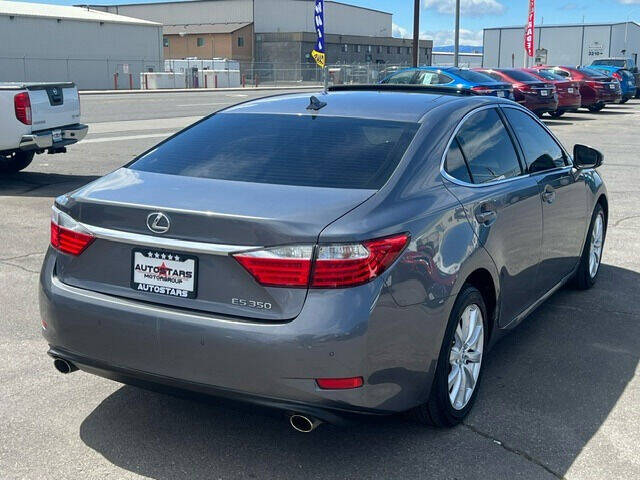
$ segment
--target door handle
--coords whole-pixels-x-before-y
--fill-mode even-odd
[[[481,224],[488,226],[495,222],[497,218],[497,212],[490,207],[486,204],[482,204],[478,210],[476,211],[475,216],[476,220]]]
[[[555,190],[552,186],[547,184],[542,194],[542,199],[547,203],[552,204],[555,200],[556,194]]]

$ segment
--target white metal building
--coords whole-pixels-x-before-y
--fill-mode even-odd
[[[633,22],[622,22],[620,23],[576,24],[568,25],[545,25],[537,27],[535,33],[535,50],[546,50],[546,63],[554,65],[588,65],[597,58],[628,56],[637,60],[640,53],[640,24]],[[524,26],[490,28],[484,30],[484,55],[483,66],[488,67],[522,67],[524,62]]]
[[[138,88],[140,73],[144,71],[163,71],[162,25],[152,22],[84,8],[8,1],[0,1],[0,81],[74,81],[80,89],[112,89],[117,81],[119,88],[129,88],[131,78],[134,88]]]
[[[274,33],[315,32],[313,17],[314,1],[310,0],[193,0],[183,1],[128,4],[108,6],[95,5],[91,7],[117,14],[154,21],[166,25],[181,25],[235,23],[253,23],[255,33]],[[380,11],[328,0],[325,3],[325,14],[326,34],[384,37],[392,37],[392,14]]]
[[[483,53],[467,53],[459,52],[459,67],[472,68],[481,67],[483,62]],[[437,66],[454,66],[454,52],[439,52],[434,50],[432,53],[432,65]]]

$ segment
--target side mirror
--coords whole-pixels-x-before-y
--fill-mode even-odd
[[[576,144],[573,150],[573,157],[574,165],[577,169],[598,168],[603,164],[604,156],[600,151],[586,145]]]

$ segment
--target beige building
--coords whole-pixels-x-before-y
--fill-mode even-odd
[[[235,23],[204,24],[176,25],[164,25],[163,50],[165,59],[179,59],[191,57],[204,58],[228,58],[241,61],[251,61],[253,54],[253,24],[248,22],[239,22]]]

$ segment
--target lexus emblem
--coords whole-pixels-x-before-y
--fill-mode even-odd
[[[151,232],[162,234],[167,232],[170,228],[170,221],[168,217],[163,213],[159,212],[155,212],[147,215],[147,226]]]

